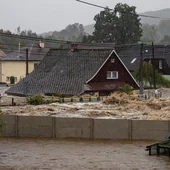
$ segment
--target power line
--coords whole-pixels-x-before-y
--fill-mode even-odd
[[[106,47],[107,50],[107,47],[120,48],[125,49],[133,47],[138,47],[142,44],[138,43],[126,44],[115,45],[114,43],[75,43],[77,44],[73,43],[71,44],[75,45],[74,44],[78,46],[78,49],[82,47],[84,50],[87,47],[88,50],[88,47]],[[25,50],[25,48],[30,48],[34,47],[35,49],[41,47],[38,47],[38,43],[34,42],[26,46],[20,46],[21,48],[21,50]],[[1,43],[2,47],[1,49],[10,49],[6,47],[10,46],[13,47],[18,47],[18,44],[6,43]],[[156,48],[161,48],[170,47],[170,44],[167,44],[166,42],[166,46],[163,42],[163,44],[156,44]],[[50,46],[46,46],[41,49],[47,49],[45,48],[52,49],[59,48],[61,47]],[[149,43],[144,46],[148,48],[152,46],[153,45],[149,44]],[[62,45],[64,44],[60,44],[58,45]],[[33,46],[36,45],[37,45],[37,46]],[[70,43],[69,45],[71,45]]]
[[[107,7],[105,7],[91,3],[79,0],[75,0],[77,1],[81,3],[82,3],[96,7],[104,9],[114,10]]]
[[[13,34],[5,33],[0,32],[0,36],[3,36],[11,38],[22,39],[30,41],[32,40],[33,41],[42,41],[48,43],[53,43],[53,44],[57,43],[61,43],[60,45],[76,44],[81,45],[92,46],[96,44],[97,44],[98,47],[99,45],[100,44],[102,46],[106,46],[104,45],[109,43],[86,43],[81,42],[69,41],[62,40],[50,39],[37,37],[25,36]],[[47,46],[46,48],[48,48]]]
[[[19,53],[17,50],[13,51],[11,50],[7,50],[8,52],[12,52],[14,56],[15,55],[22,55],[22,56],[23,58],[23,55],[25,56],[26,55],[26,51],[23,51]],[[127,53],[123,53],[123,55],[120,51],[118,54],[121,58],[130,58],[128,57],[132,58],[132,55],[127,52]],[[36,55],[37,56],[47,55],[49,52],[48,50],[48,52],[44,53],[46,52],[31,52],[30,55],[32,56]],[[138,49],[137,53],[134,54],[134,57],[140,57],[140,49]],[[151,51],[150,53],[146,54],[148,53],[144,54],[144,57],[152,57]],[[58,50],[68,51],[69,53],[69,49],[56,49]],[[88,49],[90,50],[83,50],[86,51],[95,51],[92,49]],[[168,52],[165,52],[165,54],[170,54],[170,52],[166,51]],[[54,50],[55,50],[55,49],[51,49]],[[105,49],[108,50],[110,49]],[[15,57],[14,60],[16,59]],[[124,51],[126,52],[126,50]],[[160,58],[162,58],[161,56]],[[24,59],[22,58],[20,58],[22,59]],[[163,55],[163,52],[162,53]],[[12,58],[11,59],[12,61]]]
[[[24,39],[30,41],[28,40],[41,41],[43,40],[43,42],[52,43],[63,43],[60,45],[65,44],[74,44],[88,46],[102,46],[104,47],[108,45],[113,45],[111,44],[116,45],[112,43],[86,43],[80,42],[70,41],[60,40],[50,39],[35,37],[27,36],[23,36],[14,34],[4,33],[0,32],[0,35],[3,36],[9,37],[11,38]],[[138,44],[136,43],[132,43],[134,44],[123,44],[123,46],[136,45]],[[3,44],[6,45],[8,44]],[[13,45],[12,43],[11,45]],[[18,46],[17,44],[16,46]],[[120,46],[122,46],[121,44]],[[47,46],[46,48],[48,48]],[[50,49],[50,46],[49,47]]]
[[[140,44],[139,43],[129,44],[117,45],[105,43],[80,43],[82,42],[78,43],[72,42],[70,41],[69,45],[74,44],[81,45],[77,48],[81,50],[81,47],[85,49],[83,50],[93,50],[93,47],[95,48],[100,47],[98,48],[102,47],[104,50],[105,46],[107,50],[108,49],[107,47],[111,48],[112,45],[113,45],[113,49],[124,50],[126,51],[127,50],[130,48],[135,47],[139,47]],[[18,53],[17,49],[12,50],[11,48],[11,50],[8,48],[6,47],[10,46],[14,47],[18,47],[18,45],[12,44],[3,44],[5,47],[1,49],[4,50],[7,52],[14,52],[18,54]],[[10,35],[10,38],[20,38],[20,36],[11,34],[4,33],[0,33],[0,35],[3,34],[3,36],[7,36],[8,38]],[[27,40],[31,39],[36,40],[34,39],[38,40],[37,39],[36,37],[22,36],[22,38]],[[47,46],[43,48],[54,49],[60,49],[60,47],[49,47],[51,46],[47,47]],[[46,54],[46,52],[41,52],[39,53],[35,52],[31,52],[38,55]],[[22,53],[22,50],[26,50],[24,49],[27,48],[32,47],[32,45],[30,46],[23,47],[23,49],[21,49],[20,53]],[[158,47],[159,49],[162,48],[166,48],[162,46],[163,47]],[[59,44],[60,40],[56,40]],[[71,49],[69,48],[62,48],[65,49]],[[60,44],[60,45],[64,45],[64,43]],[[35,48],[39,48],[37,47],[39,46],[35,47]],[[92,47],[92,48],[88,48],[88,47]],[[50,40],[52,39],[47,39]],[[63,41],[66,42],[68,41]],[[49,43],[48,41],[47,43]]]
[[[113,10],[115,10],[107,7],[106,7],[95,4],[80,0],[76,0],[77,2],[84,3],[84,4],[96,7],[104,9]],[[141,17],[156,19],[170,20],[170,18],[166,18],[153,16],[141,14],[137,14]],[[132,13],[123,12],[122,13],[133,15],[136,15]]]
[[[128,47],[134,46],[138,46],[141,44],[137,43],[127,44],[117,45],[113,43],[88,43],[78,42],[70,41],[60,40],[50,39],[42,38],[27,36],[23,36],[14,34],[4,33],[0,32],[0,36],[10,37],[11,38],[22,39],[30,41],[32,40],[33,41],[38,41],[38,40],[48,43],[52,43],[54,45],[55,43],[59,43],[61,45],[69,45],[73,44],[80,45],[81,48],[81,46],[90,47],[111,47],[109,46],[113,45],[113,48],[121,48],[123,45],[123,48]],[[2,45],[7,46],[7,45],[16,46],[18,47],[18,44],[1,43]],[[56,48],[58,47],[52,46],[46,46],[43,48]],[[25,48],[28,48],[29,46],[26,46]],[[25,46],[20,46],[23,47],[24,49],[24,47]],[[29,47],[32,47],[32,44],[31,46]],[[168,45],[167,42],[166,44]],[[164,48],[163,46],[162,48]]]
[[[71,43],[78,43],[80,42],[68,41],[62,40],[50,39],[38,37],[25,36],[13,34],[5,33],[0,32],[0,35],[3,36],[16,38],[21,39],[33,40],[38,41],[42,41],[43,40],[45,42],[58,43],[62,43],[60,42],[64,43],[68,43],[66,44]]]

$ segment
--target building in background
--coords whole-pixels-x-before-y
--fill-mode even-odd
[[[140,88],[138,84],[132,75],[117,54],[114,50],[109,48],[107,49],[100,48],[100,49],[88,47],[88,48],[79,49],[75,47],[71,49],[51,49],[41,62],[35,71],[34,71],[25,78],[5,92],[12,95],[21,95],[23,96],[39,94],[52,95],[56,95],[71,96],[85,94],[92,94],[97,92],[101,95],[106,95],[117,90],[126,84],[128,84],[134,89]]]
[[[11,78],[12,76],[14,80],[14,84],[18,82],[26,76],[26,50],[28,47],[28,72],[30,73],[37,67],[40,62],[48,52],[50,48],[49,47],[45,47],[44,43],[34,43],[27,47],[21,48],[20,50],[20,48],[16,51],[14,51],[6,55],[6,56],[0,57],[0,78],[0,82],[10,83]],[[1,56],[2,52],[0,50],[0,56]]]

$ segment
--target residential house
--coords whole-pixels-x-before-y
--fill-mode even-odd
[[[58,94],[66,96],[80,95],[86,93],[92,93],[99,92],[100,95],[105,95],[118,89],[126,84],[128,84],[135,89],[139,87],[138,83],[136,81],[115,51],[111,49],[94,49],[90,48],[86,49],[79,49],[75,48],[73,49],[51,49],[41,62],[36,69],[25,78],[15,85],[9,89],[6,93],[14,95],[25,95],[45,94],[49,95]]]
[[[154,58],[153,56],[152,45],[145,45],[142,52],[143,54],[143,61],[150,62],[154,65],[161,74],[166,76],[170,76],[170,45],[157,45],[157,43],[154,47]],[[117,51],[120,57],[130,72],[133,72],[140,67],[141,53],[141,47],[138,43],[138,45],[131,45],[118,48],[117,48],[116,52]]]
[[[20,49],[16,51],[14,51],[8,54],[4,57],[1,57],[0,60],[0,82],[3,82],[10,83],[10,78],[13,76],[15,80],[16,84],[18,82],[25,77],[26,73],[26,48],[28,48],[28,72],[31,73],[37,66],[47,53],[49,50],[49,48],[44,46],[44,43],[36,44],[35,42],[33,45],[32,43],[29,47],[25,47]]]

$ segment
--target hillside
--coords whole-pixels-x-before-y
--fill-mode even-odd
[[[92,34],[94,30],[94,24],[92,24],[84,26],[84,29],[86,33],[92,35]]]
[[[141,14],[152,16],[160,17],[165,18],[170,18],[170,8],[166,8],[168,9],[164,9],[156,11],[150,11],[142,13]],[[158,19],[146,18],[141,18],[141,20],[142,24],[146,24],[147,23],[151,25],[154,25],[152,24],[157,25],[158,25],[161,20],[162,19]]]
[[[69,25],[64,29],[60,31],[50,31],[46,33],[43,33],[40,35],[46,38],[54,37],[54,38],[62,40],[80,41],[81,41],[82,37],[84,34],[84,32],[88,34],[92,35],[92,34],[94,30],[94,24],[87,25],[83,27],[83,25],[82,24],[74,23],[76,24]],[[150,11],[142,13],[140,14],[146,15],[159,17],[166,18],[170,18],[170,8],[166,8],[168,9],[164,9],[156,11]],[[161,20],[162,19],[158,19],[148,18],[142,17],[141,19],[141,23],[144,24],[154,25],[158,25]],[[158,36],[162,37],[165,35],[161,33],[159,33],[160,35]]]

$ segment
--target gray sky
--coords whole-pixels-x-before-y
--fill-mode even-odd
[[[0,0],[0,29],[8,29],[14,32],[17,27],[20,26],[22,30],[25,29],[32,29],[34,32],[41,33],[49,31],[60,30],[64,28],[69,24],[72,24],[76,22],[86,25],[94,23],[93,19],[95,14],[99,13],[101,9],[82,4],[74,0]],[[112,8],[119,2],[123,3],[127,3],[129,5],[133,5],[137,7],[137,12],[152,11],[170,7],[170,0],[121,0],[123,1],[115,0],[85,0],[85,1],[98,4],[104,6],[108,6]]]

